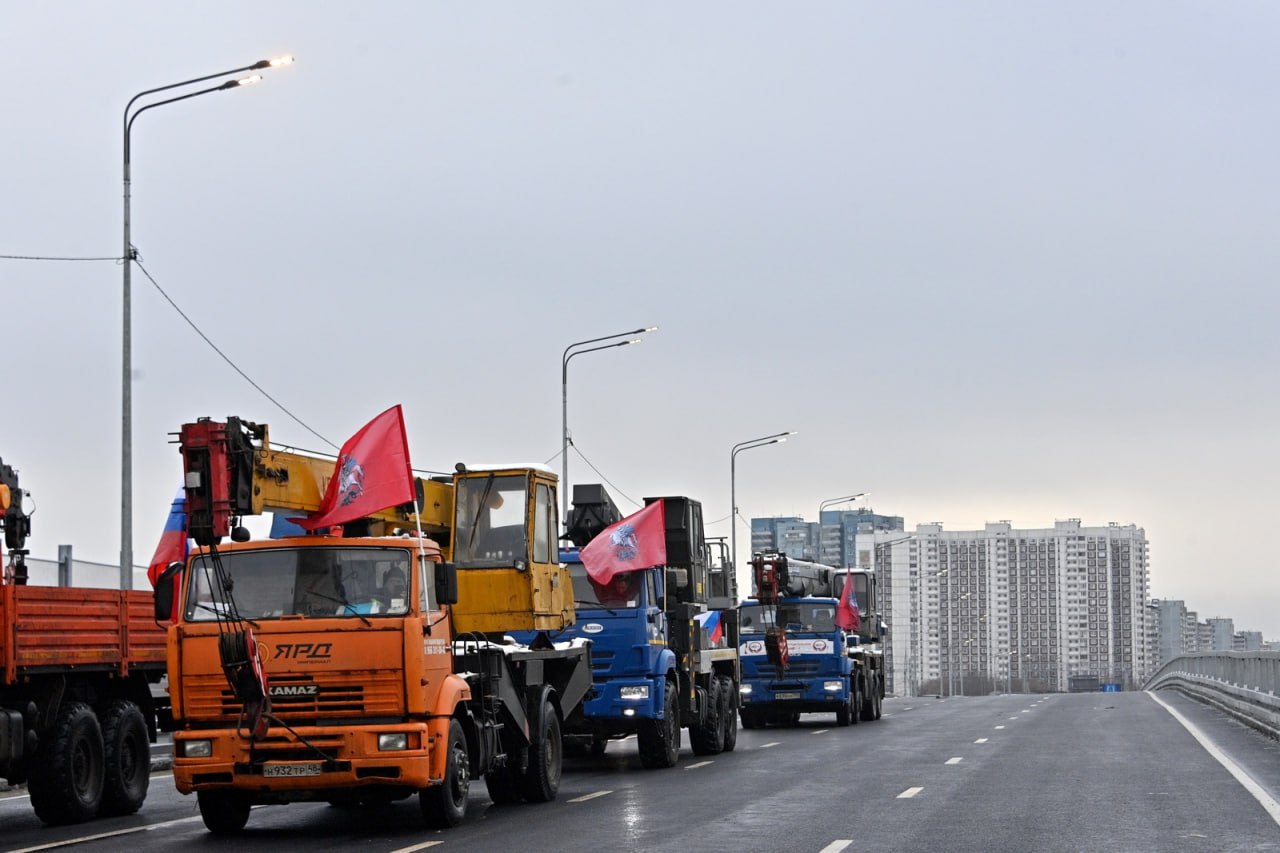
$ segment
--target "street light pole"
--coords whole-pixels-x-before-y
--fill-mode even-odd
[[[823,545],[823,532],[821,514],[824,508],[830,505],[835,505],[855,500],[866,496],[867,493],[856,493],[856,494],[825,500],[819,503],[817,518],[818,530],[818,544],[815,550],[816,562],[820,563],[824,562],[822,558],[824,550]]]
[[[121,517],[120,583],[122,590],[132,589],[133,557],[132,528],[132,458],[131,275],[131,268],[136,255],[131,243],[131,130],[133,121],[143,112],[154,107],[240,86],[261,79],[258,75],[238,80],[233,80],[188,94],[151,103],[133,111],[134,104],[145,96],[240,73],[291,64],[293,59],[290,55],[268,60],[262,60],[249,65],[146,90],[135,95],[127,103],[123,113],[123,170],[122,359]]]
[[[731,541],[730,550],[733,569],[736,575],[738,565],[736,554],[736,530],[737,516],[736,493],[736,455],[740,452],[779,443],[785,442],[788,436],[794,435],[797,431],[789,431],[776,434],[748,440],[734,445],[731,451]]]
[[[657,331],[657,327],[648,327],[586,340],[573,343],[566,347],[562,355],[562,476],[560,484],[564,524],[568,523],[570,507],[568,464],[568,449],[570,441],[567,423],[567,371],[569,361],[575,356],[591,352],[623,346],[641,343],[641,339],[636,338],[581,350],[574,350],[578,347],[631,335],[636,335]]]

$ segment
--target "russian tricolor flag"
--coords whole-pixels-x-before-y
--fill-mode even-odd
[[[714,643],[718,643],[723,638],[723,624],[720,611],[711,611],[696,616],[697,621],[706,629],[709,640]]]

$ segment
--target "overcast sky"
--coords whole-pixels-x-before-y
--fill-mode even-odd
[[[999,519],[1038,529],[1061,519],[1141,525],[1150,539],[1152,592],[1280,640],[1280,577],[1268,535],[1275,523],[1278,265],[1280,259],[1279,6],[1271,2],[340,3],[0,2],[3,123],[0,146],[0,255],[120,256],[123,106],[136,92],[289,52],[298,62],[259,84],[149,110],[133,127],[133,242],[146,269],[219,349],[300,420],[337,445],[388,405],[403,403],[415,467],[448,470],[456,461],[547,461],[560,470],[560,352],[571,342],[657,324],[645,344],[575,357],[569,368],[569,423],[579,450],[610,482],[624,512],[646,495],[687,494],[703,500],[711,535],[729,535],[730,447],[757,436],[798,429],[793,440],[737,456],[737,497],[741,515],[815,514],[821,500],[866,490],[875,511],[965,531]],[[32,555],[51,559],[65,542],[83,559],[115,563],[119,555],[121,267],[114,262],[1,261],[4,389],[0,453],[34,497]],[[182,470],[169,434],[196,417],[236,415],[270,424],[274,440],[321,450],[325,445],[228,367],[136,270],[133,314],[135,561],[149,559]],[[570,456],[570,482],[599,480],[579,455]]]

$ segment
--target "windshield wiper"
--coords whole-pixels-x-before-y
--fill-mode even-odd
[[[359,617],[365,625],[372,627],[372,623],[367,617],[360,613],[352,603],[345,599],[333,596],[313,590],[308,590],[307,594],[326,599],[342,605],[353,614]]]
[[[468,553],[470,553],[474,543],[479,527],[480,514],[486,506],[494,481],[496,475],[491,472],[486,480],[485,487],[478,502],[473,516],[471,520],[472,527],[468,543]]]

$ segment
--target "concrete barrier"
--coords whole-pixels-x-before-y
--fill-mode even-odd
[[[1246,724],[1274,738],[1280,739],[1280,658],[1280,652],[1208,652],[1181,656],[1166,663],[1143,687],[1148,690],[1175,689],[1195,699],[1219,709]]]

